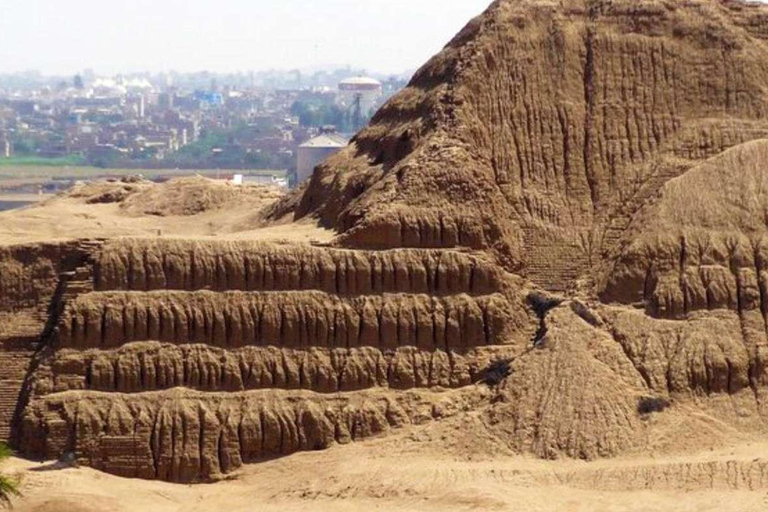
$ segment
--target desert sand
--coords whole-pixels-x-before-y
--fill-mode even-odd
[[[44,199],[40,204],[5,212],[0,230],[0,242],[7,244],[18,244],[67,240],[82,238],[119,237],[205,237],[328,242],[333,236],[332,231],[319,228],[314,221],[296,223],[287,228],[279,226],[266,226],[258,217],[258,211],[284,195],[278,187],[237,187],[227,182],[198,177],[173,180],[160,185],[136,178],[123,181],[80,183],[68,192]]]
[[[759,441],[693,455],[659,454],[587,463],[573,460],[549,461],[494,452],[492,441],[485,447],[482,432],[462,432],[467,424],[453,424],[436,433],[420,427],[390,438],[334,447],[324,452],[309,452],[245,467],[217,484],[188,485],[120,478],[86,468],[58,468],[55,462],[36,463],[15,459],[6,468],[23,477],[25,498],[17,502],[15,510],[23,512],[118,512],[138,510],[161,512],[225,510],[304,511],[333,510],[345,511],[378,510],[410,512],[415,511],[524,510],[534,512],[566,511],[659,512],[759,512],[768,509],[768,488],[763,477],[763,485],[754,485],[739,471],[759,472],[758,467],[768,468],[767,445]],[[441,436],[458,438],[451,443],[464,443],[462,455],[443,451]]]

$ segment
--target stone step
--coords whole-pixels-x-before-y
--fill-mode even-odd
[[[0,318],[0,349],[5,348],[27,348],[29,344],[38,341],[45,327],[48,320],[48,316],[47,311],[39,310],[31,310],[15,313],[3,314]]]
[[[18,402],[33,355],[32,351],[7,351],[0,351],[0,440],[4,441],[8,439],[11,433],[12,423]]]

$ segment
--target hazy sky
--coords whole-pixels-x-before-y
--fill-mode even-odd
[[[0,0],[0,73],[36,69],[48,74],[70,74],[89,67],[102,74],[135,71],[192,71],[207,70],[224,72],[270,69],[311,68],[330,65],[350,65],[383,72],[399,72],[419,66],[438,50],[474,16],[482,12],[492,0]]]

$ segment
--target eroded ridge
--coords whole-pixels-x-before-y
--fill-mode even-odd
[[[652,315],[667,318],[681,318],[694,311],[725,309],[736,311],[768,311],[768,306],[765,302],[768,278],[768,240],[763,233],[747,234],[713,232],[697,229],[641,238],[626,249],[607,279],[601,293],[604,300],[626,303],[645,303]]]
[[[244,347],[236,349],[224,349],[207,345],[177,345],[155,342],[139,342],[126,345],[116,350],[59,350],[36,371],[35,396],[71,390],[90,390],[110,392],[133,393],[182,387],[210,392],[251,390],[277,388],[288,389],[303,389],[324,393],[346,392],[376,387],[399,389],[424,388],[457,388],[469,385],[483,378],[485,370],[492,361],[514,357],[520,347],[501,346],[470,350],[465,352],[436,350],[432,351],[409,347],[387,350],[369,347],[349,349],[335,348],[283,349],[275,347]]]
[[[315,346],[350,348],[364,346],[391,348],[414,346],[427,349],[460,350],[503,343],[513,325],[514,310],[502,295],[471,297],[463,295],[444,298],[402,295],[364,296],[351,299],[315,292],[248,293],[236,292],[194,292],[104,293],[100,292],[79,297],[65,308],[58,329],[60,346],[85,348],[112,347],[128,342],[152,340],[181,343],[202,343],[222,347],[253,345],[299,348]]]
[[[768,140],[764,139],[738,146],[706,162],[667,184],[657,202],[647,205],[636,220],[637,227],[643,227],[642,233],[635,229],[627,234],[618,256],[603,277],[601,296],[602,300],[629,303],[644,301],[652,315],[670,318],[682,318],[694,311],[728,309],[741,312],[765,313],[768,309],[766,298],[768,278],[768,236],[765,213],[766,192],[764,184],[767,178],[765,162],[768,157]]]
[[[456,251],[421,250],[355,251],[296,246],[283,246],[252,242],[195,242],[191,241],[126,239],[108,243],[96,256],[94,268],[94,286],[96,290],[130,290],[137,291],[168,290],[263,291],[318,290],[331,294],[348,295],[379,293],[426,293],[440,295],[463,293],[475,295],[499,291],[503,285],[499,269],[484,258]]]

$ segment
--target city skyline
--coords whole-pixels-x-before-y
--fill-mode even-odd
[[[234,0],[224,0],[214,3],[209,0],[165,0],[160,4],[147,0],[107,6],[96,0],[72,0],[64,10],[56,0],[6,0],[0,23],[0,31],[10,43],[0,47],[0,71],[8,73],[36,70],[48,75],[71,75],[89,67],[101,74],[213,71],[221,74],[241,71],[297,68],[307,70],[346,66],[371,69],[383,73],[400,73],[417,68],[444,46],[468,21],[486,8],[490,0],[468,0],[448,4],[435,0],[368,0],[361,2],[346,0],[328,0],[322,4],[308,0],[291,0],[275,5]]]

